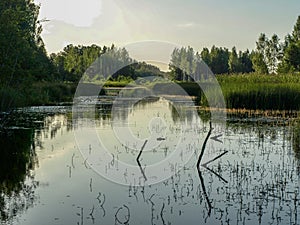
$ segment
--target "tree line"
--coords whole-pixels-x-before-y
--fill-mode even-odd
[[[191,47],[175,48],[171,56],[169,67],[171,71],[171,77],[176,80],[188,80],[191,78],[199,78],[201,76],[205,78],[205,74],[199,70],[201,65],[201,61],[205,62],[214,74],[227,74],[250,73],[254,72],[258,74],[266,74],[289,73],[300,72],[300,16],[299,16],[292,32],[285,37],[284,41],[280,41],[279,37],[275,34],[268,38],[263,32],[259,37],[256,43],[256,48],[250,52],[248,49],[245,51],[237,51],[236,47],[233,47],[230,51],[228,48],[220,47],[213,45],[211,49],[203,48],[201,52],[197,52]]]
[[[60,76],[61,81],[72,82],[78,82],[81,78],[83,82],[93,82],[109,80],[114,80],[118,81],[126,79],[134,80],[138,77],[153,76],[163,76],[163,74],[158,67],[142,62],[138,62],[130,57],[128,51],[124,48],[117,48],[112,43],[111,47],[104,46],[102,49],[99,45],[83,46],[82,45],[76,46],[71,44],[67,46],[59,53],[50,55],[51,60],[56,69],[56,71]]]
[[[234,47],[230,50],[226,48],[213,46],[209,49],[204,47],[201,52],[197,52],[191,47],[175,48],[171,56],[169,73],[161,72],[157,67],[144,63],[134,61],[125,48],[118,48],[113,45],[101,47],[97,45],[83,46],[68,45],[61,52],[48,55],[45,49],[45,45],[41,37],[43,20],[38,19],[40,7],[31,0],[0,0],[0,7],[0,109],[7,107],[19,99],[22,101],[27,100],[29,105],[35,96],[43,96],[48,99],[56,92],[47,89],[37,90],[46,83],[51,84],[59,83],[59,89],[63,88],[62,84],[71,83],[75,85],[83,77],[84,81],[90,82],[107,79],[120,80],[124,78],[129,79],[146,76],[168,76],[172,79],[179,80],[195,80],[205,78],[209,74],[202,71],[204,67],[207,71],[209,67],[214,74],[247,73],[254,72],[260,74],[287,73],[300,72],[300,15],[297,20],[292,33],[287,35],[282,42],[276,34],[268,38],[265,34],[261,34],[258,39],[254,50],[239,51]]]

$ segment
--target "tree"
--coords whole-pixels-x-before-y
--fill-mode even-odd
[[[253,65],[252,63],[250,54],[248,49],[244,52],[239,51],[239,60],[241,68],[241,71],[239,72],[245,73],[249,73],[254,71],[253,69]]]
[[[286,50],[284,55],[286,63],[292,66],[296,71],[300,71],[300,41],[297,42],[299,43],[291,43]]]
[[[124,48],[116,48],[113,44],[110,48],[105,46],[102,48],[96,45],[86,46],[78,45],[77,47],[71,44],[67,46],[62,51],[56,54],[51,54],[51,59],[53,63],[56,67],[56,71],[60,74],[62,80],[66,81],[77,82],[83,77],[87,80],[109,79],[108,78],[114,75],[116,79],[120,74],[114,74],[119,70],[124,67],[121,71],[125,74],[129,76],[133,76],[132,70],[126,66],[134,62],[129,56],[128,51]]]
[[[237,73],[241,72],[241,67],[238,55],[236,51],[236,49],[237,48],[233,47],[231,52],[230,52],[228,64],[229,64],[229,71],[232,73]]]
[[[224,74],[229,73],[229,67],[228,63],[229,57],[229,53],[228,49],[224,48],[219,48],[213,45],[210,52],[211,64],[210,66],[212,71],[215,74]]]
[[[203,48],[202,52],[200,54],[201,57],[204,62],[210,67],[211,65],[211,59],[210,52],[208,48]]]
[[[265,63],[263,54],[258,52],[252,52],[251,57],[251,59],[253,64],[253,68],[256,73],[261,74],[266,74],[268,73],[268,69],[266,63]]]
[[[16,86],[25,80],[32,79],[40,80],[43,79],[51,79],[51,73],[53,68],[46,54],[43,41],[40,36],[42,30],[40,22],[38,20],[39,6],[34,4],[33,0],[0,0],[0,51],[1,73],[0,81],[2,85],[12,86]]]
[[[284,42],[282,44],[282,51],[284,52],[286,49],[290,44],[291,43],[293,42],[293,37],[289,34],[288,33],[285,37]]]
[[[279,42],[279,38],[275,33],[271,38],[270,40],[267,40],[267,44],[266,49],[265,56],[268,68],[269,73],[275,73],[277,69],[277,66],[282,57],[281,51],[281,47]]]
[[[256,44],[256,52],[258,53],[255,58],[256,58],[256,63],[258,63],[259,61],[259,65],[263,66],[262,62],[260,62],[261,58],[262,56],[262,59],[266,65],[268,70],[267,73],[276,73],[277,67],[282,57],[282,47],[280,43],[279,42],[279,37],[275,34],[272,36],[270,40],[267,37],[264,33],[261,33]],[[256,64],[256,69],[258,69],[257,67],[258,65]]]
[[[296,23],[292,32],[292,34],[288,34],[285,38],[285,40],[282,47],[282,60],[280,64],[278,66],[278,72],[283,73],[289,73],[297,71],[300,71],[300,17],[299,15]]]
[[[300,16],[298,16],[296,23],[294,26],[294,28],[292,32],[292,37],[294,42],[296,42],[300,40]]]
[[[195,60],[194,62],[195,53],[192,47],[188,46],[187,48],[183,47],[179,49],[177,48],[174,49],[171,55],[171,59],[170,62],[169,67],[171,71],[171,78],[176,80],[185,81],[190,81],[193,74],[195,70]]]

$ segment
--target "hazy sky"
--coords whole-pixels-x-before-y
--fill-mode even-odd
[[[68,43],[88,45],[94,43],[100,45],[110,45],[114,42],[118,47],[134,42],[146,40],[153,40],[170,42],[185,46],[190,45],[197,50],[214,45],[230,48],[234,46],[242,50],[255,48],[255,42],[262,31],[269,36],[276,32],[282,40],[286,34],[291,32],[293,27],[300,12],[300,0],[294,0],[179,0],[56,0],[34,0],[41,5],[40,18],[46,18],[51,21],[44,24],[43,38],[49,53],[60,51]]]

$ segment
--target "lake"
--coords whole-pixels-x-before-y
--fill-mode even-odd
[[[174,225],[191,224],[300,224],[300,127],[295,118],[261,116],[228,116],[225,122],[213,121],[210,128],[209,114],[187,104],[182,104],[178,107],[165,98],[149,98],[142,101],[128,100],[129,104],[113,104],[108,100],[94,106],[93,99],[81,100],[76,108],[69,106],[39,107],[21,108],[9,115],[3,114],[2,119],[5,123],[5,128],[1,133],[1,181],[0,185],[1,224],[43,225],[62,224],[86,225],[91,224],[150,224]],[[198,169],[197,167],[198,158],[203,150],[203,155]]]

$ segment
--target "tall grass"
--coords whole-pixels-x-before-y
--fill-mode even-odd
[[[217,79],[221,87],[225,100],[227,108],[242,109],[277,110],[300,110],[300,74],[276,75],[240,74],[235,74],[231,75],[218,75]],[[50,105],[62,102],[71,102],[78,84],[72,83],[58,83],[42,82],[18,89],[4,87],[0,87],[0,96],[1,102],[0,107],[0,111],[6,111],[11,108],[15,107],[31,105]],[[185,90],[187,94],[197,97],[197,103],[202,106],[208,106],[207,99],[199,85],[189,82],[178,82],[181,88]],[[174,94],[173,85],[167,82],[165,83],[159,80],[145,85],[160,90],[165,94]],[[201,83],[206,90],[205,92],[214,98],[217,103],[219,97],[215,89],[216,87],[208,82]],[[121,81],[108,81],[103,85],[106,87],[124,87],[128,85],[133,86],[135,84],[128,81]],[[98,89],[101,84],[85,84]],[[91,90],[90,86],[84,90]]]
[[[225,98],[227,108],[238,108],[270,110],[300,110],[300,75],[266,75],[249,74],[245,75],[221,75],[217,76]]]

